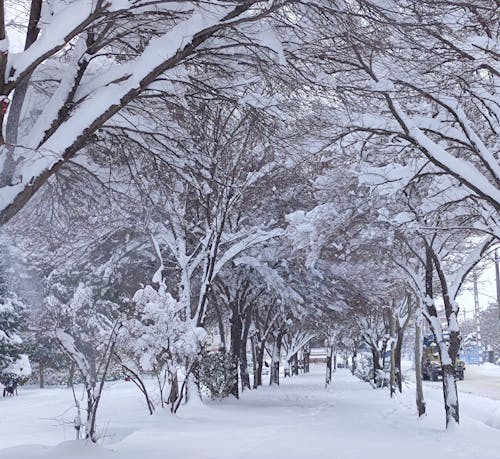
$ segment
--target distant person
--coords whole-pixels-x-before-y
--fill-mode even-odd
[[[17,386],[18,384],[16,380],[11,379],[4,388],[3,391],[3,397],[6,397],[7,395],[12,396],[17,395]]]

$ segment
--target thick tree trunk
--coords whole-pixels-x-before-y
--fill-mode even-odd
[[[446,421],[446,427],[459,422],[459,410],[458,393],[456,384],[455,365],[460,346],[460,337],[456,312],[449,295],[448,286],[444,273],[441,268],[439,259],[431,246],[426,246],[426,306],[428,315],[432,318],[438,319],[437,311],[433,301],[432,290],[433,264],[435,267],[439,278],[448,326],[450,336],[448,345],[443,338],[443,329],[440,320],[429,320],[430,327],[437,341],[442,371],[442,381]]]
[[[382,368],[380,362],[380,354],[376,346],[372,345],[371,346],[372,357],[373,363],[373,380],[376,385],[377,383],[377,376],[378,372],[383,369]]]
[[[450,365],[442,365],[442,375],[444,400],[446,416],[446,426],[448,427],[454,423],[459,424],[459,406],[454,364]]]
[[[275,385],[273,384],[279,385],[279,374],[280,366],[281,350],[283,334],[280,330],[277,335],[273,344],[273,349],[271,365],[270,374],[270,385]]]
[[[232,305],[232,315],[230,320],[231,326],[231,352],[233,364],[233,369],[235,377],[235,381],[232,382],[230,392],[234,397],[239,398],[238,374],[239,372],[239,361],[241,357],[241,346],[242,328],[243,326],[241,318],[236,305]]]
[[[265,341],[263,341],[256,345],[256,363],[255,361],[256,370],[254,373],[254,383],[253,387],[256,388],[262,385],[262,373],[264,364],[265,346]]]
[[[305,349],[304,347],[303,354],[303,369],[304,373],[309,373],[310,369],[310,350],[308,346],[308,344]]]
[[[298,353],[295,353],[293,357],[292,358],[292,369],[291,374],[294,375],[298,375],[299,373],[299,366],[298,357]]]
[[[422,356],[423,338],[421,330],[421,317],[417,317],[415,327],[415,366],[416,388],[416,401],[417,409],[419,417],[425,414],[426,410],[426,406],[424,397],[423,393],[422,376]]]
[[[4,163],[0,175],[0,188],[12,184],[15,170],[17,164],[14,159],[14,149],[17,142],[22,110],[29,87],[29,81],[31,75],[27,75],[18,83],[13,94],[6,123],[5,134],[6,149],[4,151]],[[42,5],[42,0],[31,0],[30,13],[26,35],[24,49],[28,49],[36,40],[39,32],[38,23],[40,18]]]
[[[247,352],[247,345],[251,322],[251,318],[250,311],[247,311],[245,318],[240,346],[240,368],[241,390],[243,391],[246,389],[251,389],[250,378],[248,371]]]
[[[246,389],[251,389],[250,381],[250,377],[248,371],[248,365],[246,353],[246,342],[242,342],[240,352],[240,371],[241,387],[242,393]]]
[[[352,373],[354,375],[356,371],[356,364],[357,354],[357,350],[354,350],[352,356],[351,374]]]

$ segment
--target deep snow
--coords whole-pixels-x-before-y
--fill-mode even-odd
[[[19,397],[0,400],[0,446],[0,459],[69,458],[163,459],[168,458],[227,459],[284,458],[387,459],[403,457],[407,459],[438,458],[498,459],[500,447],[499,431],[469,416],[466,403],[462,409],[462,424],[452,431],[445,431],[443,411],[437,397],[428,397],[428,416],[420,420],[416,417],[411,387],[407,388],[405,395],[391,401],[386,390],[377,390],[351,376],[348,371],[339,369],[335,374],[332,387],[327,391],[323,386],[324,367],[316,367],[311,374],[284,380],[279,388],[267,387],[244,394],[241,400],[232,400],[204,405],[198,403],[185,407],[176,418],[164,411],[149,417],[139,394],[131,383],[121,381],[110,384],[105,392],[99,422],[107,434],[101,446],[90,445],[83,441],[61,441],[74,438],[72,427],[62,423],[62,419],[71,420],[73,416],[71,391],[64,389],[21,389]],[[500,401],[483,398],[483,402],[496,410]],[[428,392],[439,395],[438,391],[429,388]]]

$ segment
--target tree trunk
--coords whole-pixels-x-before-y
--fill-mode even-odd
[[[221,341],[220,350],[224,350],[226,349],[225,336],[225,331],[224,324],[221,312],[219,307],[217,306],[215,300],[214,302],[215,306],[214,308],[216,313],[219,331],[220,339]]]
[[[255,349],[256,359],[254,367],[256,369],[254,372],[254,382],[253,387],[256,388],[262,385],[262,373],[264,364],[265,346],[265,341],[260,342],[260,344],[255,343]]]
[[[242,393],[246,389],[251,389],[250,381],[250,377],[248,371],[248,365],[246,353],[246,342],[242,342],[240,352],[240,371],[241,387]]]
[[[230,320],[231,326],[231,352],[233,364],[233,370],[235,375],[236,375],[235,379],[232,383],[230,392],[235,398],[239,398],[239,388],[238,383],[239,363],[241,352],[242,322],[241,317],[237,309],[237,305],[232,305],[232,315]]]
[[[309,373],[310,369],[310,350],[308,346],[303,350],[303,369],[304,373]]]
[[[432,278],[433,272],[432,267],[434,263],[440,283],[450,337],[448,345],[443,338],[443,328],[439,320],[429,320],[430,327],[435,336],[438,347],[441,364],[443,393],[447,428],[454,423],[459,424],[459,408],[458,395],[456,383],[455,366],[460,346],[460,337],[455,309],[452,300],[449,295],[448,286],[444,273],[441,268],[438,258],[432,247],[426,246],[426,289],[429,290],[428,284]],[[431,295],[427,295],[427,301],[426,305],[429,316],[438,319],[437,311]]]
[[[18,134],[22,110],[29,87],[29,82],[31,75],[26,75],[17,85],[13,94],[5,129],[5,139],[7,146],[6,150],[3,152],[5,156],[2,170],[0,174],[0,187],[4,187],[13,183],[13,176],[15,171],[16,165],[14,158],[14,150],[18,140]],[[26,51],[36,40],[39,33],[38,23],[40,19],[42,4],[42,0],[31,0],[30,13],[24,48]]]
[[[459,409],[458,396],[455,373],[455,369],[453,364],[449,365],[442,365],[442,375],[444,400],[446,416],[446,427],[449,427],[453,423],[459,424]]]
[[[168,404],[169,404],[171,408],[171,412],[174,412],[177,401],[179,397],[179,387],[177,371],[176,369],[174,372],[169,372],[170,386],[170,391],[168,399]]]
[[[330,384],[332,379],[332,366],[333,348],[332,346],[328,346],[327,351],[326,369],[325,380],[325,385],[326,389]]]
[[[243,391],[246,389],[251,389],[250,381],[250,377],[248,372],[247,351],[247,345],[251,322],[251,318],[250,311],[247,311],[244,322],[242,336],[240,344],[240,368],[241,390]]]
[[[43,363],[39,362],[39,386],[40,388],[44,388],[44,368]]]
[[[281,350],[283,334],[280,330],[275,339],[273,346],[272,360],[271,364],[270,375],[270,385],[275,385],[273,384],[279,385],[279,372],[280,366]]]
[[[382,368],[380,364],[380,354],[377,348],[373,345],[371,345],[372,358],[373,362],[373,380],[376,385],[377,383],[377,375],[380,370],[382,370]]]
[[[67,386],[68,388],[73,386],[75,370],[76,370],[76,365],[74,361],[72,361],[70,365],[69,373],[68,377]]]
[[[423,337],[421,331],[421,325],[422,319],[420,314],[420,317],[417,317],[415,327],[415,366],[416,388],[416,401],[417,409],[419,417],[425,414],[426,410],[426,406],[423,394],[422,377],[422,357]]]
[[[390,371],[390,394],[391,398],[394,396],[396,389],[395,390],[396,380],[396,374],[395,353],[395,344],[393,339],[391,342],[391,350]]]
[[[356,364],[357,354],[357,350],[354,350],[352,355],[352,359],[351,372],[354,376],[356,369]]]
[[[394,351],[395,377],[395,384],[398,389],[401,394],[402,392],[402,379],[401,360],[402,348],[404,336],[404,329],[399,329],[397,333],[396,343],[394,347]]]
[[[295,353],[292,358],[292,369],[291,374],[294,375],[298,375],[299,373],[299,366],[298,357],[298,353]]]
[[[251,338],[252,361],[253,371],[253,387],[254,389],[258,387],[256,383],[257,374],[258,370],[258,361],[257,350],[256,337],[254,334]]]

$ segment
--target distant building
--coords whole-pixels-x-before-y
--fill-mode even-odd
[[[311,348],[309,361],[311,362],[309,363],[326,363],[327,359],[327,348],[325,347],[319,347],[317,348]]]
[[[476,336],[476,333],[470,333],[466,335],[462,342],[460,354],[461,358],[466,364],[473,365],[479,365],[484,363],[484,352],[482,347]]]

